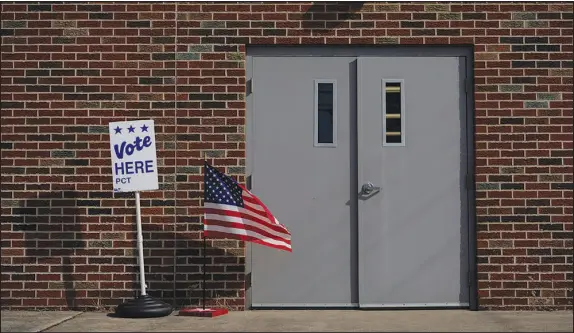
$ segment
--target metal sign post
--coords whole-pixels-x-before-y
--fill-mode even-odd
[[[136,209],[136,214],[137,236],[138,258],[140,274],[140,285],[141,293],[142,297],[147,295],[146,290],[147,286],[145,280],[144,258],[143,249],[143,238],[141,220],[140,194],[137,190],[135,193]]]
[[[159,189],[158,178],[158,169],[156,152],[154,120],[135,120],[137,121],[109,122],[110,145],[112,160],[113,184],[114,192],[135,192],[137,239],[140,286],[141,292],[139,296],[117,306],[115,313],[117,317],[136,318],[162,317],[171,314],[173,310],[172,306],[162,301],[153,298],[147,294],[145,274],[140,198],[140,191]]]

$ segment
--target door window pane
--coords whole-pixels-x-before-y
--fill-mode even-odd
[[[384,98],[383,110],[384,118],[383,123],[384,127],[383,134],[383,144],[402,145],[404,144],[404,113],[403,86],[402,81],[397,81],[383,80],[383,90]]]
[[[336,140],[336,86],[335,81],[317,80],[315,86],[315,146],[335,146]]]

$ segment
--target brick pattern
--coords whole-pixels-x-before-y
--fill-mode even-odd
[[[112,193],[107,121],[155,118],[162,190],[142,193],[147,278],[151,295],[182,304],[197,304],[201,294],[193,285],[201,281],[200,201],[201,180],[200,157],[203,150],[213,164],[244,181],[245,147],[244,129],[245,117],[245,44],[473,44],[475,51],[476,165],[480,307],[487,309],[572,309],[572,172],[572,106],[573,7],[571,3],[366,3],[360,7],[348,4],[275,3],[68,3],[2,3],[2,92],[1,156],[2,170],[2,308],[96,309],[112,306],[135,295],[137,279],[133,196]],[[210,301],[237,310],[244,309],[244,243],[230,240],[208,241]]]

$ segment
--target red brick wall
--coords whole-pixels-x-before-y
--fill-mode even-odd
[[[572,104],[572,3],[399,4],[369,3],[349,10],[348,5],[274,4],[229,4],[171,3],[27,4],[2,2],[2,154],[2,308],[105,308],[133,296],[137,286],[133,195],[112,194],[107,123],[111,120],[155,118],[162,190],[142,193],[147,278],[151,294],[171,302],[175,291],[179,304],[198,303],[200,290],[186,290],[201,280],[199,199],[201,150],[206,150],[212,162],[243,181],[245,157],[244,44],[474,44],[475,56],[476,155],[479,302],[483,309],[572,309]],[[211,302],[219,302],[235,310],[244,308],[244,244],[236,241],[209,241]]]

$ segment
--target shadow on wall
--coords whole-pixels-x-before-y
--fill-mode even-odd
[[[203,267],[204,259],[203,252],[204,244],[200,234],[201,225],[197,223],[188,225],[187,231],[182,231],[175,233],[152,229],[162,227],[158,225],[144,225],[144,236],[146,275],[146,281],[149,287],[149,294],[173,305],[177,308],[184,306],[198,307],[203,304]],[[207,306],[226,307],[232,309],[243,306],[241,299],[244,295],[244,257],[238,255],[230,249],[239,247],[236,240],[212,240],[208,239],[205,248],[205,274],[206,283],[205,300]],[[157,249],[161,240],[173,251],[173,241],[175,245],[175,260],[161,256],[146,255],[148,247],[152,253]],[[186,224],[179,224],[180,227],[185,228]]]
[[[364,3],[361,1],[355,1],[351,2],[343,2],[315,3],[302,15],[302,29],[333,29],[341,27],[345,21],[353,18],[355,11],[360,10]]]
[[[95,200],[87,197],[90,193],[71,191],[39,192],[36,197],[27,199],[17,213],[23,217],[13,224],[13,230],[23,232],[25,249],[20,268],[12,267],[17,278],[35,286],[27,289],[41,290],[43,297],[37,293],[35,306],[75,310],[110,310],[122,302],[139,295],[139,268],[137,258],[136,223],[123,223],[123,217],[112,217],[109,224],[100,222],[99,208],[93,208]],[[184,222],[178,222],[178,231],[173,233],[174,223],[150,223],[150,216],[142,216],[144,245],[144,257],[148,294],[176,306],[200,306],[202,299],[202,287],[203,241],[199,238],[201,227],[197,218],[183,218]],[[236,308],[243,305],[239,299],[243,297],[244,279],[244,258],[226,248],[238,247],[237,242],[232,240],[208,240],[206,248],[207,263],[206,270],[206,304]],[[105,232],[115,234],[127,233],[127,239],[107,239],[101,235]],[[135,204],[132,198],[120,194],[127,202],[128,210],[132,210],[135,216]],[[152,207],[155,200],[141,199],[142,208]],[[135,221],[135,217],[131,216],[127,220]]]
[[[83,262],[76,259],[78,250],[86,249],[86,242],[83,238],[82,228],[80,224],[80,210],[77,203],[80,193],[73,191],[58,191],[54,192],[39,192],[37,197],[25,200],[25,206],[22,212],[24,220],[20,228],[24,233],[25,256],[23,265],[26,271],[32,270],[38,273],[38,290],[48,290],[49,303],[45,306],[64,306],[70,309],[78,309],[76,290],[75,287],[74,264]],[[63,290],[64,295],[58,295]],[[61,278],[57,275],[61,273]]]

